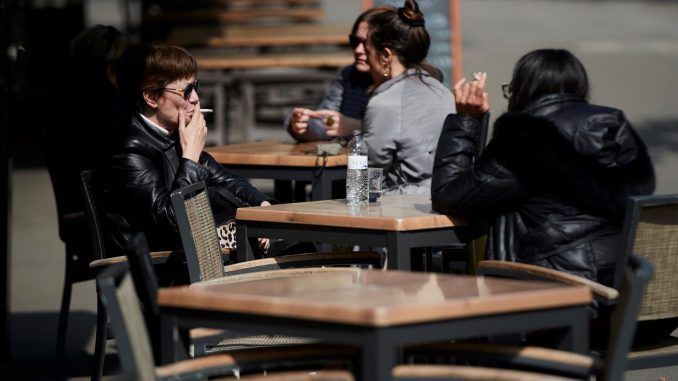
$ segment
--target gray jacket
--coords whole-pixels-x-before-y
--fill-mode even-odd
[[[368,166],[384,168],[384,194],[430,194],[430,185],[437,142],[444,122],[448,114],[456,112],[454,97],[446,87],[434,78],[426,74],[419,75],[415,68],[408,71],[381,84],[374,92],[368,103],[363,123],[364,137],[368,146]]]

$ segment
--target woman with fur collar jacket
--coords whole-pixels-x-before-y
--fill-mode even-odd
[[[514,70],[511,84],[504,86],[505,96],[509,99],[508,112],[496,121],[493,137],[477,161],[473,162],[473,154],[484,142],[479,142],[480,120],[489,110],[484,73],[468,84],[463,79],[454,86],[458,115],[448,115],[439,139],[432,178],[432,200],[434,209],[444,214],[461,215],[493,222],[489,236],[486,256],[491,259],[511,260],[560,270],[611,285],[615,261],[619,251],[622,219],[627,198],[632,195],[651,194],[655,187],[654,170],[645,145],[620,110],[588,103],[588,79],[584,68],[579,60],[566,50],[543,49],[528,53],[519,60]]]

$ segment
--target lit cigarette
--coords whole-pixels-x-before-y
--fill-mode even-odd
[[[199,110],[203,113],[211,113],[215,110],[211,109],[201,109]]]

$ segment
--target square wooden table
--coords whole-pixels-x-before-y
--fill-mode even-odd
[[[180,287],[164,288],[159,291],[158,300],[161,307],[161,357],[164,364],[185,357],[188,342],[182,342],[183,330],[193,327],[219,328],[255,334],[275,334],[316,338],[328,343],[353,345],[361,348],[361,362],[359,380],[390,380],[392,368],[400,361],[402,346],[554,328],[563,328],[560,346],[583,354],[588,350],[588,315],[586,307],[592,301],[589,288],[552,283],[456,275],[334,268],[330,269],[317,269],[294,275],[285,275],[287,270],[270,271],[272,278],[237,282],[211,282]]]
[[[461,243],[459,236],[466,226],[465,219],[440,214],[432,210],[430,197],[418,195],[384,195],[380,202],[358,207],[348,206],[345,199],[305,202],[258,207],[239,208],[236,215],[237,262],[252,260],[254,256],[249,237],[281,238],[296,241],[307,241],[338,244],[346,244],[387,248],[388,269],[410,270],[410,248],[453,245]]]
[[[332,199],[332,185],[334,181],[345,180],[347,159],[343,149],[339,155],[322,157],[316,155],[316,145],[323,142],[289,143],[277,141],[263,141],[257,142],[225,145],[205,148],[205,151],[212,155],[216,161],[224,165],[229,170],[245,178],[251,178],[281,180],[301,180],[310,182],[312,186],[312,200],[318,200]]]

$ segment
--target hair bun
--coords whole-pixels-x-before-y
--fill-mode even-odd
[[[425,26],[425,21],[422,13],[419,11],[418,6],[415,1],[406,1],[405,6],[398,8],[398,14],[400,19],[410,26],[414,27]]]

